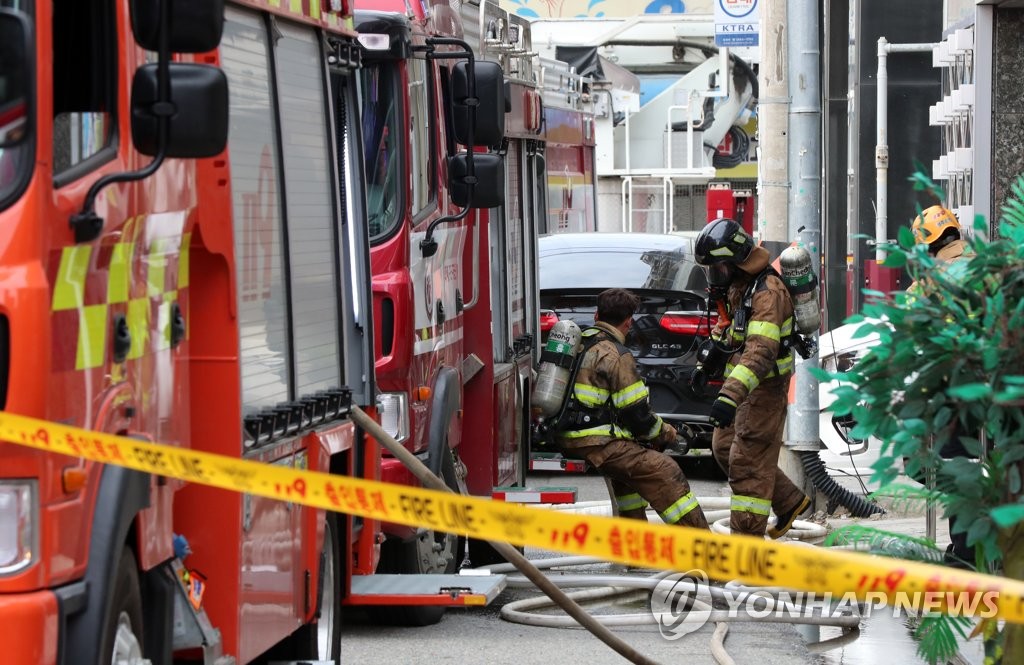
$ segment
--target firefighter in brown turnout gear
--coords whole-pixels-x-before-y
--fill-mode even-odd
[[[947,265],[969,260],[972,254],[967,241],[962,238],[961,225],[953,212],[940,205],[934,205],[924,210],[913,222],[912,229],[917,244],[926,244],[930,254]],[[911,294],[919,293],[926,289],[926,286],[914,281],[906,291]]]
[[[637,296],[624,289],[610,289],[598,294],[595,325],[583,331],[584,354],[580,363],[565,412],[559,424],[558,443],[568,453],[582,457],[610,480],[621,517],[646,520],[646,509],[649,503],[666,523],[707,528],[707,521],[678,464],[660,450],[676,439],[676,431],[651,410],[647,387],[638,373],[634,357],[623,345],[639,302]]]
[[[945,271],[954,264],[969,261],[974,254],[967,241],[963,239],[961,226],[955,214],[941,205],[933,205],[923,211],[913,222],[912,229],[917,244],[926,244],[930,254],[943,263],[938,269]],[[944,557],[946,563],[955,567],[971,569],[976,561],[976,551],[974,545],[967,545],[967,533],[956,528],[956,520],[949,516],[948,524],[951,543],[947,547]],[[961,435],[969,435],[959,429],[942,447],[939,452],[942,458],[975,457],[968,452],[961,440]],[[918,295],[927,293],[933,286],[927,278],[920,282],[916,281],[907,288],[907,294]],[[913,478],[923,484],[927,483],[923,472]]]
[[[733,494],[731,501],[731,532],[764,537],[771,509],[778,518],[767,534],[776,539],[789,530],[797,516],[808,508],[811,500],[777,467],[787,410],[789,386],[794,367],[794,356],[789,346],[794,330],[794,306],[788,290],[769,262],[768,250],[754,246],[752,239],[735,220],[720,218],[708,224],[695,241],[695,260],[706,269],[712,300],[725,300],[731,321],[720,322],[712,334],[718,353],[728,356],[722,377],[724,381],[709,417],[716,428],[711,445],[715,459],[727,474]]]

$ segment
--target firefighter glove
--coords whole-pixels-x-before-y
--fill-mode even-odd
[[[667,423],[664,423],[658,437],[652,442],[652,446],[656,451],[663,452],[666,448],[675,444],[678,434],[675,428]]]
[[[712,405],[709,417],[710,423],[717,428],[726,428],[733,424],[736,414],[737,408],[737,404],[730,398],[720,394],[716,400]]]

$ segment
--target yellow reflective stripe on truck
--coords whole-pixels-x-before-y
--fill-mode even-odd
[[[62,248],[53,286],[51,312],[78,311],[77,330],[67,327],[67,336],[75,340],[75,370],[85,370],[103,366],[107,359],[111,326],[111,305],[122,306],[132,341],[126,360],[138,359],[148,352],[169,350],[173,303],[178,301],[180,291],[188,287],[190,233],[155,235],[152,226],[147,230],[147,215],[138,215],[125,221],[117,242],[110,245],[73,245]],[[183,225],[184,212],[164,215],[179,215]],[[169,270],[176,258],[177,270]],[[145,244],[145,234],[150,234],[149,245]],[[153,323],[159,328],[155,331],[150,328]]]

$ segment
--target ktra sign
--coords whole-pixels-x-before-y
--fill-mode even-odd
[[[721,47],[755,47],[759,45],[759,0],[715,0],[715,45]]]

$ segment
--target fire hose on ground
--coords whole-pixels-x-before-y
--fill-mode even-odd
[[[712,636],[712,654],[719,665],[729,665],[734,663],[723,645],[730,623],[742,620],[838,627],[844,632],[838,637],[806,645],[809,651],[817,653],[841,646],[858,637],[862,617],[857,611],[837,616],[808,614],[805,607],[779,595],[786,592],[782,589],[753,588],[730,582],[723,586],[697,585],[686,612],[700,614],[704,621],[717,624]],[[611,604],[633,602],[646,599],[670,573],[662,571],[647,577],[612,575],[569,575],[549,576],[558,587],[582,589],[568,594],[576,602]],[[555,606],[554,602],[542,596],[512,601],[501,608],[501,618],[511,622],[540,627],[567,628],[578,627],[569,616],[535,613]],[[615,627],[658,624],[661,619],[653,612],[642,613],[601,615],[595,617],[602,625]],[[755,598],[763,601],[765,616],[749,617],[714,607],[714,601],[735,603]],[[588,557],[561,557],[533,562],[537,567],[546,569],[600,563],[599,559]],[[509,588],[529,588],[533,586],[529,580],[519,576],[508,576],[507,581]],[[510,573],[515,568],[507,563],[486,567],[493,573]]]
[[[567,614],[608,646],[631,662],[640,665],[658,665],[655,661],[649,659],[597,621],[543,574],[512,546],[502,542],[490,541],[490,545],[538,588],[561,607]],[[451,492],[450,488],[411,453],[386,432],[381,426],[358,407],[353,406],[351,414],[353,421],[367,432],[408,468],[426,488],[444,492]]]
[[[716,624],[711,643],[712,654],[719,665],[731,665],[733,661],[724,646],[729,623],[746,620],[835,627],[844,631],[839,636],[805,645],[811,653],[821,653],[847,644],[859,636],[860,614],[816,616],[803,605],[778,597],[785,589],[752,588],[733,582],[720,586],[699,584],[688,611],[706,615],[706,622]],[[585,575],[558,574],[547,576],[560,588],[580,590],[568,592],[568,596],[578,603],[610,605],[631,603],[648,599],[651,593],[670,573],[660,571],[650,576],[589,574]],[[552,608],[556,604],[543,596],[512,601],[501,608],[501,617],[506,621],[539,627],[562,628],[579,627],[569,616],[537,613]],[[713,532],[729,533],[729,497],[698,497]],[[825,526],[798,519],[785,539],[810,546],[822,544],[826,533]],[[714,601],[724,601],[727,595],[735,602],[756,596],[765,603],[764,612],[769,616],[747,617],[722,609],[715,609]],[[641,614],[615,614],[598,615],[594,618],[605,626],[614,627],[658,624],[661,620],[653,611]],[[570,505],[550,505],[549,508],[579,514],[612,516],[611,501],[583,501]],[[530,561],[539,569],[550,569],[607,563],[596,557],[567,556]],[[507,585],[513,588],[532,588],[532,582],[520,576],[507,576]],[[507,574],[516,570],[509,563],[482,567],[493,573]],[[813,595],[806,600],[813,602]]]
[[[534,563],[528,560],[514,547],[504,542],[489,541],[491,546],[510,563],[487,568],[492,571],[517,570],[523,575],[508,578],[509,586],[532,586],[542,591],[546,597],[516,601],[503,607],[501,615],[507,620],[534,625],[581,626],[629,661],[638,665],[658,665],[654,661],[639,652],[612,632],[608,625],[635,625],[639,622],[650,623],[655,620],[652,614],[596,617],[584,610],[577,601],[589,601],[611,597],[636,599],[638,594],[647,595],[667,573],[642,578],[627,576],[579,576],[556,578],[545,575],[539,568],[571,562],[575,565],[597,562],[591,557],[564,557]],[[376,440],[415,475],[425,488],[445,492],[452,492],[445,482],[432,473],[420,460],[392,437],[375,421],[359,408],[353,406],[351,416],[354,422]],[[711,602],[726,592],[722,588],[703,584],[693,600],[695,609],[710,611],[709,619],[717,622],[713,637],[712,651],[720,665],[730,665],[733,661],[725,651],[723,642],[727,630],[728,612],[713,609]],[[852,632],[859,626],[861,616],[853,614],[840,617],[790,617],[784,622],[839,626]],[[558,605],[568,616],[543,616],[531,614],[526,610]],[[817,535],[824,536],[824,529],[817,525],[797,521],[794,527]],[[771,590],[750,589],[733,585],[743,593],[765,593],[777,601]],[[710,510],[717,506],[722,497],[700,499]],[[562,587],[596,587],[570,593],[563,591]],[[711,512],[718,522],[727,522],[728,517]]]

